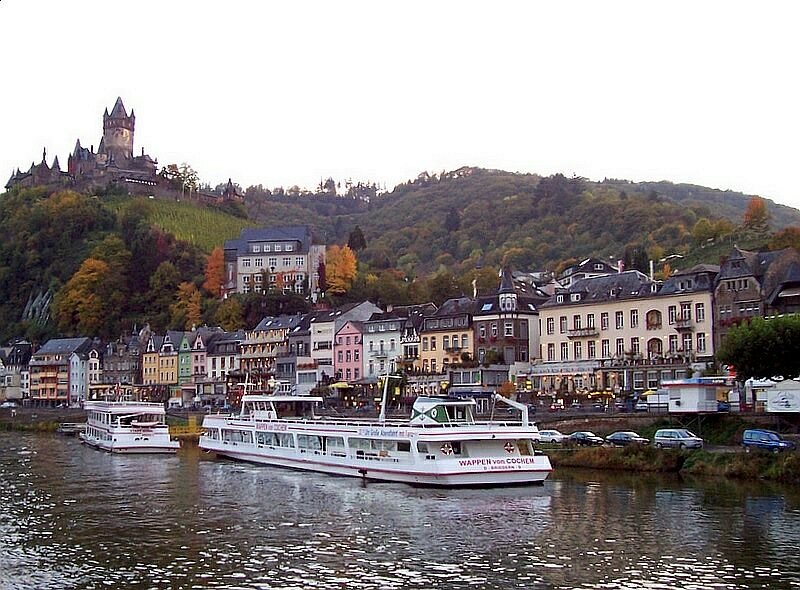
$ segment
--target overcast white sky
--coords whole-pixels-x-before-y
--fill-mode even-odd
[[[442,171],[469,165],[524,172],[687,182],[757,194],[800,208],[797,141],[800,136],[800,5],[796,2],[541,2],[227,1],[0,0],[0,173],[4,184],[14,167],[26,168],[48,147],[48,162],[57,154],[63,167],[77,137],[86,146],[100,143],[103,108],[111,108],[118,94],[136,114],[135,152],[143,148],[162,164],[188,162],[212,185],[232,178],[242,185],[314,187],[322,177],[377,181],[390,187],[425,170]]]

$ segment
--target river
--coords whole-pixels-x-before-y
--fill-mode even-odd
[[[195,447],[186,447],[176,456],[113,456],[80,445],[76,439],[44,434],[0,433],[0,589],[140,588],[317,589],[530,588],[661,589],[800,588],[800,489],[759,483],[737,483],[721,479],[688,481],[674,477],[559,470],[543,486],[472,490],[420,489],[398,484],[362,484],[359,480],[296,472],[208,458]]]

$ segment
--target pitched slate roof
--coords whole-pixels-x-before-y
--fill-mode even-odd
[[[285,241],[300,242],[300,249],[289,252],[289,254],[299,253],[303,254],[308,253],[312,238],[309,226],[288,226],[284,227],[256,228],[246,228],[241,230],[239,239],[225,240],[224,250],[236,250],[238,256],[248,255],[252,254],[248,249],[248,243],[253,242],[274,242]],[[285,252],[279,252],[278,254],[285,254]],[[275,253],[268,252],[267,255]]]
[[[91,343],[90,339],[86,337],[79,337],[77,338],[71,338],[51,339],[32,355],[35,357],[52,354],[68,355],[74,352],[83,350],[88,348]]]
[[[580,303],[630,299],[653,294],[653,285],[658,285],[650,281],[648,277],[638,271],[633,270],[613,274],[581,279],[568,288],[558,289],[555,295],[542,304],[541,307],[550,307],[574,303],[570,296],[575,293],[580,294]],[[564,295],[564,301],[559,303],[557,299],[559,295]]]

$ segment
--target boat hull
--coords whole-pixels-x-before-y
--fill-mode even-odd
[[[549,459],[543,455],[520,457],[502,457],[478,459],[451,459],[440,461],[435,465],[427,464],[398,464],[379,459],[356,459],[349,457],[336,457],[311,453],[271,454],[266,450],[245,445],[230,446],[218,441],[201,440],[200,447],[221,456],[237,460],[297,470],[311,471],[339,476],[358,477],[366,480],[403,483],[418,486],[443,487],[477,487],[542,484],[552,470]]]
[[[165,454],[176,453],[180,446],[180,442],[168,440],[148,442],[142,443],[138,441],[129,443],[122,441],[103,441],[95,439],[81,432],[79,435],[81,442],[96,449],[112,453],[123,454]]]

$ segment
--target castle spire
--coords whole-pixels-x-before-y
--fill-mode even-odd
[[[53,162],[52,167],[53,170],[61,171],[60,166],[58,158],[58,156],[56,155]]]
[[[46,147],[43,147],[42,163],[45,163],[46,159]]]
[[[122,117],[128,117],[126,110],[122,101],[121,97],[118,97],[111,112],[111,118]]]

